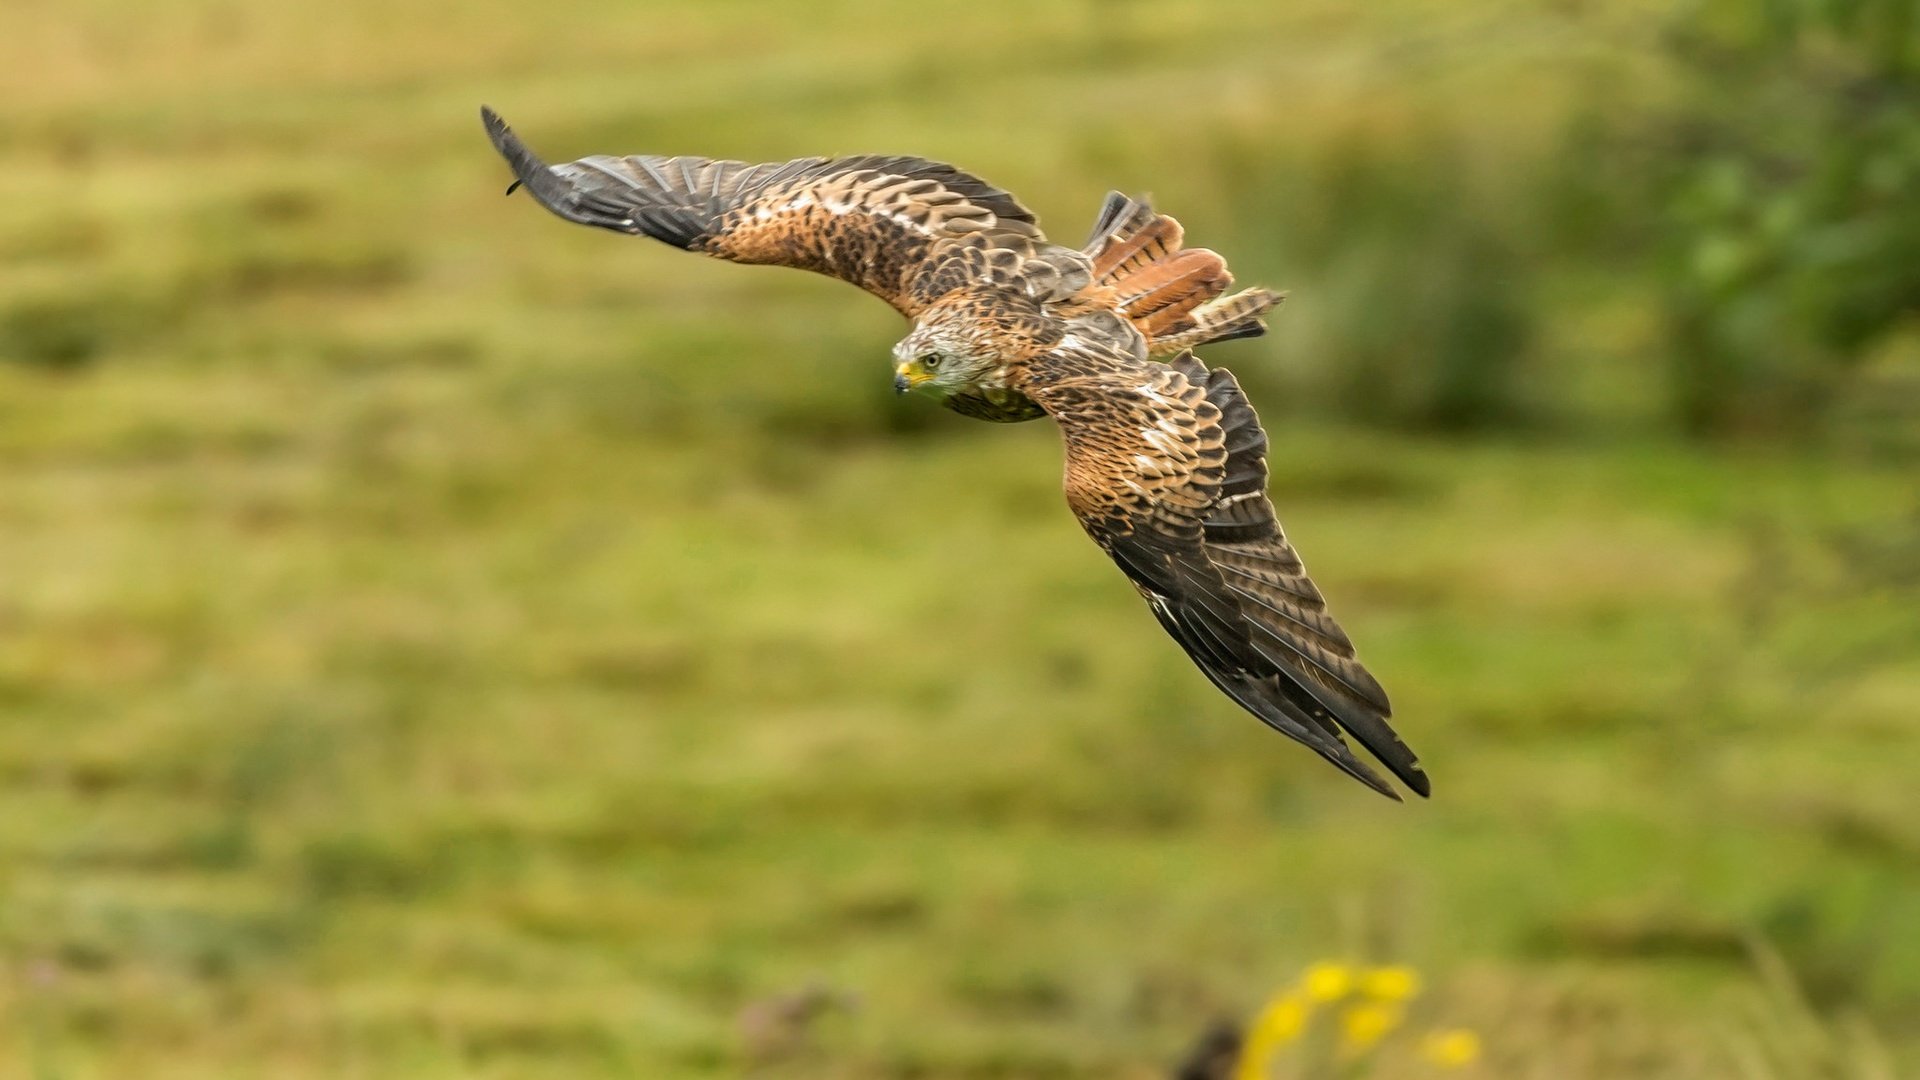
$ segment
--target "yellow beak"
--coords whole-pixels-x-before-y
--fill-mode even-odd
[[[932,375],[920,370],[917,365],[911,362],[897,364],[894,386],[897,393],[905,393],[931,380]]]

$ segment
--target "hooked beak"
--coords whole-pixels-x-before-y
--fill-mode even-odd
[[[929,374],[915,369],[911,363],[901,363],[896,366],[896,372],[893,384],[896,394],[904,394],[927,382],[933,377]]]

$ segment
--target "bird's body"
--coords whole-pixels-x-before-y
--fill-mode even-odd
[[[1222,258],[1210,250],[1183,248],[1179,224],[1138,200],[1111,194],[1085,247],[1053,244],[1013,196],[949,165],[908,157],[813,158],[761,165],[687,157],[591,157],[552,168],[541,162],[490,110],[482,110],[490,136],[523,185],[547,208],[571,221],[642,235],[730,261],[798,267],[843,279],[879,296],[913,323],[893,352],[896,389],[934,391],[954,412],[1010,423],[1053,415],[1064,434],[1066,500],[1090,536],[1124,571],[1163,625],[1215,685],[1240,705],[1385,795],[1394,790],[1347,747],[1341,732],[1354,737],[1414,791],[1428,794],[1427,775],[1389,726],[1387,696],[1359,662],[1278,525],[1266,495],[1266,438],[1230,371],[1206,368],[1189,351],[1195,346],[1264,332],[1261,317],[1280,297],[1257,288],[1225,296],[1231,277]]]

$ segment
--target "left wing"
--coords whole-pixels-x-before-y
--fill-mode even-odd
[[[1118,355],[1098,356],[1098,346],[1084,340],[1035,364],[1022,390],[1059,422],[1066,442],[1066,499],[1090,536],[1124,571],[1163,625],[1215,685],[1244,708],[1382,794],[1399,798],[1379,774],[1350,750],[1340,732],[1349,733],[1417,794],[1428,795],[1431,787],[1415,756],[1388,725],[1390,706],[1378,683],[1365,671],[1282,532],[1265,497],[1267,439],[1229,371],[1206,369],[1188,353],[1169,366]]]
[[[741,263],[783,265],[825,274],[861,287],[911,318],[949,286],[931,289],[921,279],[945,264],[943,278],[954,273],[953,242],[967,240],[979,263],[1015,263],[1036,249],[1049,250],[1031,213],[1010,194],[950,165],[913,157],[863,156],[757,164],[684,156],[593,156],[553,167],[540,160],[491,109],[481,111],[491,142],[512,168],[518,180],[543,206],[567,220],[660,240],[674,246]],[[998,248],[1012,248],[1002,260],[992,257]]]

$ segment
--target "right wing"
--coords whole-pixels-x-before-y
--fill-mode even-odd
[[[1004,244],[1023,255],[1045,245],[1033,215],[1008,193],[950,165],[912,157],[803,158],[783,163],[752,164],[684,156],[595,156],[551,167],[532,153],[495,112],[483,106],[482,117],[494,145],[529,192],[547,209],[570,221],[658,239],[681,248],[741,263],[784,265],[829,275],[868,290],[910,318],[936,297],[919,278],[942,260],[948,242],[969,237],[982,253]]]
[[[1214,684],[1241,706],[1382,794],[1398,798],[1384,779],[1351,751],[1340,733],[1353,736],[1417,794],[1428,795],[1431,787],[1415,756],[1390,728],[1387,696],[1361,663],[1281,530],[1265,494],[1267,439],[1229,371],[1206,369],[1188,354],[1168,366],[1120,356],[1091,356],[1084,352],[1055,358],[1059,379],[1049,379],[1044,361],[1024,391],[1060,422],[1067,448],[1067,500],[1090,536],[1125,572],[1164,626]]]

